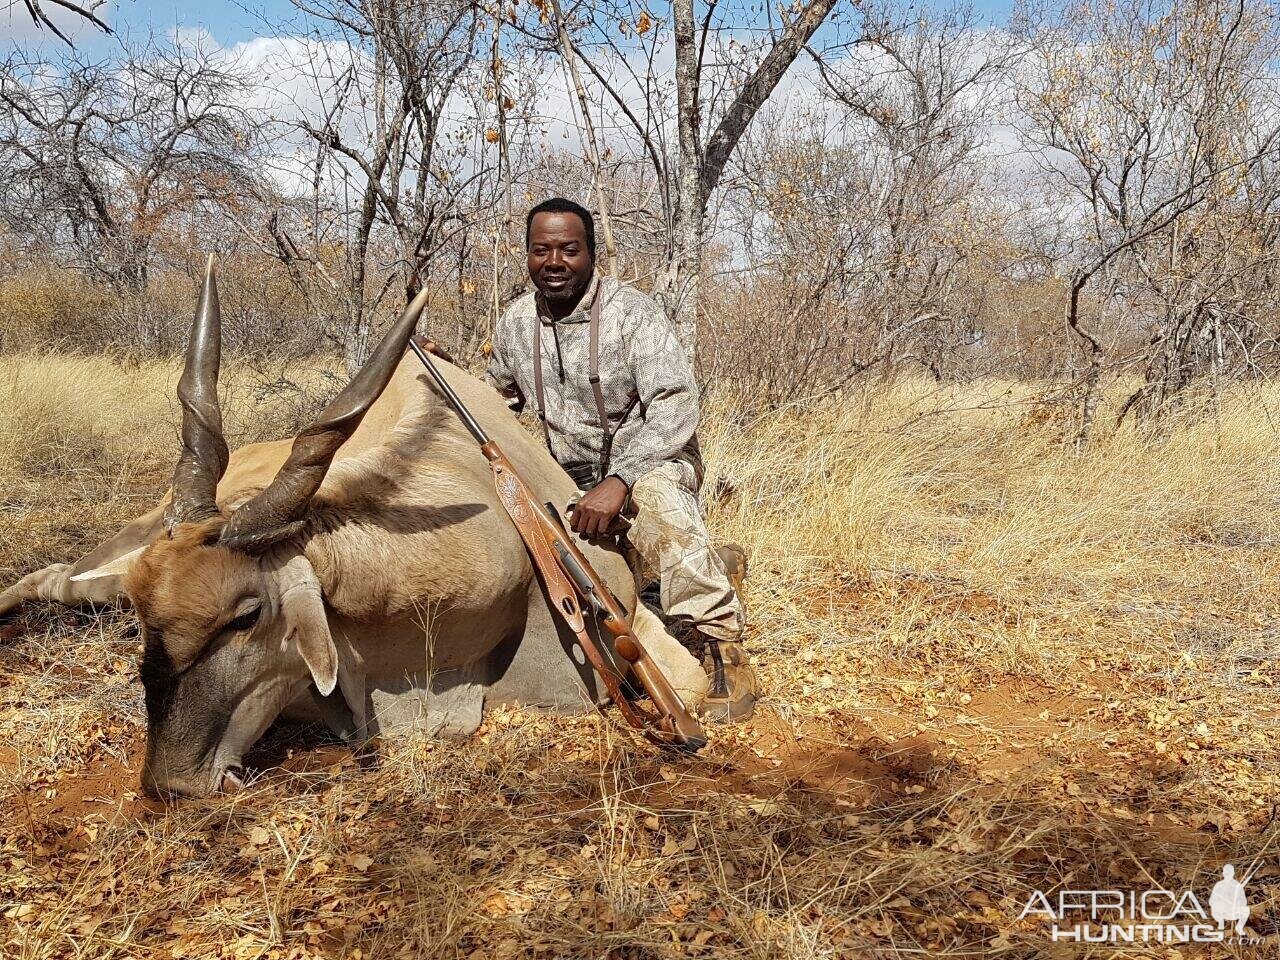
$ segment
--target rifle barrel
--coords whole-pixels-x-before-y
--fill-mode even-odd
[[[425,367],[435,383],[458,414],[466,427],[479,444],[484,445],[489,442],[488,436],[426,353],[410,336],[409,343],[410,347]]]

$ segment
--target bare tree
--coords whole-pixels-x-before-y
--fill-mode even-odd
[[[110,34],[113,30],[94,12],[106,6],[108,0],[90,0],[84,3],[78,3],[71,0],[20,0],[34,23],[42,29],[47,29],[69,46],[74,46],[71,40],[51,17],[50,11],[65,11],[74,17],[85,20],[105,33]],[[16,5],[16,0],[7,0],[6,5],[10,9]]]
[[[692,351],[696,335],[703,248],[707,239],[709,204],[745,131],[792,64],[837,4],[837,0],[807,0],[797,9],[779,14],[782,22],[774,24],[772,7],[764,8],[769,21],[756,40],[744,43],[738,35],[721,38],[743,24],[727,18],[740,13],[711,0],[698,15],[693,0],[673,0],[667,25],[657,22],[648,8],[635,0],[600,0],[581,7],[562,45],[567,56],[593,47],[605,55],[582,54],[582,60],[653,166],[667,235],[662,267],[653,288],[673,318],[683,342]],[[558,19],[547,15],[551,0],[542,0],[533,6],[543,12],[525,27],[531,35],[538,36],[538,24]],[[674,56],[674,72],[660,63],[668,36]]]
[[[565,66],[578,107],[579,131],[592,173],[586,182],[553,152],[542,158],[530,187],[591,198],[601,213],[601,230],[606,243],[606,258],[610,257],[610,238],[616,233],[627,241],[612,244],[615,250],[625,248],[632,278],[643,265],[643,278],[650,281],[658,269],[655,260],[669,261],[674,207],[674,151],[669,142],[669,121],[674,115],[674,89],[669,76],[659,65],[664,35],[645,6],[637,0],[598,0],[564,10],[554,0],[536,0],[515,24],[526,39],[525,46],[543,57],[557,57]],[[538,65],[547,82],[555,75],[554,66]]]
[[[335,324],[349,370],[362,366],[373,338],[373,313],[394,288],[397,301],[411,299],[422,286],[435,258],[451,238],[475,225],[468,218],[481,208],[468,204],[470,190],[492,168],[461,163],[457,142],[445,142],[445,112],[464,75],[476,63],[483,27],[477,6],[464,0],[443,3],[423,0],[296,0],[295,4],[317,30],[321,41],[308,46],[305,61],[283,67],[304,76],[312,99],[297,106],[291,124],[310,140],[311,210],[301,224],[277,218],[269,224],[276,254],[289,266],[302,291],[311,296],[317,277],[328,290],[328,300],[340,303],[344,316]],[[325,249],[336,242],[341,246],[340,269],[335,273]],[[380,238],[390,245],[380,264],[373,259]]]
[[[1118,3],[1083,0],[1056,17],[1030,17],[1020,25],[1034,56],[1020,83],[1019,100],[1027,121],[1023,134],[1045,163],[1045,171],[1078,201],[1080,242],[1068,284],[1064,323],[1086,353],[1076,445],[1086,447],[1094,424],[1106,351],[1100,335],[1082,317],[1085,287],[1096,277],[1107,274],[1111,298],[1138,284],[1165,300],[1149,343],[1148,384],[1132,402],[1146,395],[1171,395],[1182,388],[1192,345],[1206,338],[1220,344],[1224,311],[1207,308],[1213,297],[1169,300],[1169,282],[1191,245],[1201,245],[1198,224],[1251,206],[1248,189],[1280,147],[1280,120],[1275,113],[1276,33],[1269,11],[1246,0],[1122,0]]]
[[[665,294],[682,340],[691,351],[695,341],[708,203],[744,133],[781,79],[836,4],[836,0],[808,0],[784,24],[758,62],[744,67],[722,112],[715,116],[707,108],[702,89],[708,32],[716,3],[709,4],[699,29],[693,0],[673,0],[671,10],[674,40],[679,158],[671,259],[658,285]]]
[[[565,67],[572,80],[578,105],[584,145],[593,170],[594,190],[596,201],[596,214],[600,220],[605,248],[606,271],[613,277],[617,277],[617,256],[607,195],[602,181],[601,152],[591,116],[591,109],[578,65],[578,57],[569,36],[565,19],[559,0],[548,0],[553,15],[555,29]]]
[[[910,18],[887,6],[869,15],[860,56],[838,59],[814,55],[824,90],[842,109],[846,140],[859,145],[854,161],[863,171],[868,193],[857,216],[870,219],[872,236],[862,249],[874,259],[876,303],[863,303],[878,318],[873,356],[888,372],[899,349],[918,343],[916,358],[937,374],[942,354],[972,334],[978,304],[972,296],[956,296],[964,262],[981,240],[974,215],[981,208],[989,228],[993,212],[981,199],[991,179],[985,172],[982,152],[1000,115],[1007,80],[1019,52],[999,36],[979,30],[972,9],[956,8]]]
[[[162,40],[114,50],[98,61],[61,47],[53,58],[12,51],[0,66],[0,258],[7,273],[39,266],[67,296],[120,306],[95,340],[161,349],[171,341],[191,249],[216,246],[246,278],[227,294],[234,347],[278,346],[278,358],[333,346],[355,368],[380,324],[420,288],[430,288],[433,331],[467,356],[524,281],[517,205],[551,191],[594,201],[619,276],[659,294],[689,340],[699,333],[698,375],[730,384],[752,405],[776,406],[844,388],[866,372],[920,368],[937,379],[1000,373],[1069,380],[1059,392],[1079,405],[1078,445],[1088,443],[1105,371],[1138,377],[1119,416],[1159,415],[1234,377],[1266,373],[1280,358],[1280,128],[1276,18],[1259,0],[1087,0],[1052,14],[1022,12],[1012,33],[986,31],[966,12],[804,0],[784,10],[681,0],[657,12],[643,0],[546,0],[491,8],[465,0],[295,0],[298,15],[256,77],[228,54]],[[995,145],[1014,125],[1037,168],[1015,183]],[[778,87],[802,47],[814,61],[786,96]],[[33,310],[26,331],[64,329]]]
[[[710,245],[708,304],[698,361],[709,378],[731,380],[752,402],[770,406],[840,389],[876,367],[893,376],[905,365],[922,368],[935,378],[957,375],[978,345],[989,301],[991,251],[1005,215],[992,195],[990,133],[1004,103],[1005,80],[1017,52],[974,28],[970,14],[960,11],[914,20],[887,10],[868,18],[866,37],[856,57],[819,59],[819,79],[827,98],[767,104],[731,162],[717,221],[723,255]]]
[[[124,292],[145,288],[157,234],[204,203],[222,203],[252,176],[253,127],[241,105],[245,86],[234,65],[196,46],[150,41],[113,62],[90,62],[72,53],[51,61],[15,50],[0,66],[0,216],[7,228],[59,260],[75,263]]]

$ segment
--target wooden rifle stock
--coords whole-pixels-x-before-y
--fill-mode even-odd
[[[554,511],[546,508],[554,548],[563,567],[582,597],[594,607],[599,623],[615,637],[614,651],[630,665],[636,678],[646,691],[663,718],[671,724],[670,732],[680,739],[683,745],[696,744],[692,749],[699,749],[706,741],[705,732],[688,710],[659,667],[652,659],[632,630],[625,610],[612,592],[590,565]]]

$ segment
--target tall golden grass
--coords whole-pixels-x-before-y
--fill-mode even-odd
[[[1192,888],[1204,903],[1221,862],[1251,872],[1252,931],[1275,939],[1280,912],[1274,808],[1280,801],[1276,744],[1280,474],[1275,424],[1280,389],[1244,388],[1155,432],[1128,424],[1077,456],[1066,441],[1070,424],[1043,414],[1031,385],[990,381],[954,387],[903,381],[750,419],[715,397],[703,429],[709,487],[734,490],[709,510],[714,534],[743,543],[751,554],[749,643],[768,697],[751,724],[717,729],[706,757],[684,762],[650,753],[609,716],[568,719],[499,711],[468,744],[385,743],[376,762],[273,735],[258,784],[239,796],[151,812],[131,796],[144,723],[129,616],[34,609],[6,631],[0,699],[0,953],[15,957],[731,957],[1050,956],[1045,924],[1019,916],[1032,890]],[[36,355],[0,357],[0,580],[83,550],[160,494],[175,451],[174,366]],[[245,441],[288,422],[231,367],[226,378],[228,429]],[[1115,956],[1115,946],[1073,948],[1064,956]],[[1254,956],[1260,947],[1220,945],[1223,955]]]

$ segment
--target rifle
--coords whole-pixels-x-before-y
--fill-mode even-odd
[[[553,608],[575,634],[585,654],[627,722],[660,747],[696,752],[707,743],[706,734],[631,629],[625,609],[586,559],[550,504],[539,503],[504,453],[477,422],[424,350],[411,337],[408,344],[480,447],[493,472],[499,498],[519,532],[543,580]],[[623,677],[608,652],[587,630],[582,604],[589,604],[599,625],[613,635],[613,652],[630,666],[631,673],[651,699],[651,708],[627,696]]]

